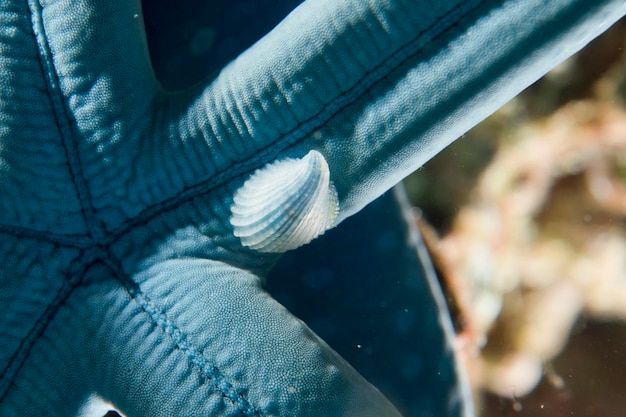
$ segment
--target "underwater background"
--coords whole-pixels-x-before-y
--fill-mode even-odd
[[[421,209],[424,221],[422,226],[456,317],[456,324],[474,390],[478,415],[486,417],[537,416],[622,417],[626,382],[626,19],[624,19],[451,145],[404,181],[412,203]]]

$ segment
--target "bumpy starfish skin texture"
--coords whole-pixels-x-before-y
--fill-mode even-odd
[[[179,93],[165,93],[154,76],[146,43],[140,2],[128,0],[9,0],[0,2],[0,303],[4,312],[0,332],[0,415],[79,415],[98,401],[110,403],[128,416],[199,415],[224,416],[398,416],[393,406],[324,342],[262,289],[262,281],[277,257],[242,247],[229,222],[234,194],[254,170],[279,158],[301,158],[313,148],[326,157],[339,200],[338,222],[355,213],[542,74],[581,47],[625,13],[622,1],[555,1],[538,9],[524,1],[317,1],[304,3],[271,33],[222,70],[216,78]]]

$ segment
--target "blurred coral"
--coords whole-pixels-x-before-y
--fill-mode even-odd
[[[615,105],[601,102],[577,102],[566,106],[544,121],[521,128],[518,140],[502,144],[492,162],[480,177],[473,196],[473,202],[460,210],[449,233],[438,244],[437,252],[443,257],[450,277],[460,289],[458,301],[470,318],[472,331],[479,337],[478,343],[484,346],[478,365],[481,383],[489,390],[504,396],[527,394],[538,382],[542,374],[542,364],[559,353],[566,342],[571,329],[582,310],[593,316],[626,319],[626,186],[626,112]],[[488,340],[497,340],[497,344],[490,344]]]
[[[519,405],[516,399],[531,392],[543,377],[555,388],[562,388],[564,381],[549,364],[566,346],[574,327],[581,319],[626,322],[626,56],[626,23],[622,22],[604,36],[498,112],[408,180],[409,193],[434,227],[420,224],[457,316],[460,349],[464,352],[477,393],[482,390],[513,399],[514,408]],[[436,200],[425,207],[421,202]]]

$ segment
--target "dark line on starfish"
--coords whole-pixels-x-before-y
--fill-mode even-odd
[[[19,346],[8,361],[8,366],[0,372],[0,403],[2,403],[9,391],[10,387],[21,368],[28,357],[35,343],[41,336],[61,306],[74,289],[79,286],[83,278],[85,272],[92,264],[94,260],[81,261],[85,256],[89,259],[89,253],[83,252],[80,256],[75,259],[70,267],[65,279],[53,299],[40,316],[26,335],[20,342]]]
[[[51,106],[55,115],[54,119],[62,141],[61,145],[65,152],[66,156],[65,160],[79,201],[84,222],[90,235],[96,239],[105,235],[105,228],[95,215],[95,211],[87,182],[83,174],[83,170],[78,151],[77,143],[68,110],[65,104],[65,99],[60,89],[58,72],[54,65],[53,55],[51,51],[43,22],[42,11],[43,7],[38,0],[28,0],[31,13],[31,21],[36,44],[39,50],[39,61],[42,73],[46,82],[47,92],[51,102]]]
[[[35,230],[35,229],[9,225],[5,224],[0,224],[0,235],[7,235],[22,239],[30,239],[45,242],[64,247],[79,249],[85,249],[93,245],[93,240],[90,236],[84,235],[58,234],[41,230]]]
[[[142,292],[139,286],[129,275],[124,272],[121,262],[112,255],[108,255],[100,259],[111,271],[121,285],[125,288],[131,299],[138,303],[142,309],[150,318],[156,327],[169,336],[175,344],[177,349],[185,353],[191,363],[200,369],[201,371],[212,384],[217,392],[221,393],[222,397],[238,409],[242,415],[250,417],[264,417],[260,410],[255,409],[242,393],[238,392],[231,382],[229,382],[222,372],[197,348],[188,340],[187,335],[174,324],[168,317],[166,313],[153,304],[149,297]]]

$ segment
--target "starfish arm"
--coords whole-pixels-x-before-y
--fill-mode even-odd
[[[141,13],[141,2],[137,0],[111,1],[101,0],[28,0],[32,23],[37,36],[43,66],[62,99],[68,124],[72,127],[74,136],[81,138],[77,152],[84,157],[116,156],[119,147],[126,151],[139,145],[132,140],[141,129],[150,123],[154,97],[160,90],[151,65]],[[93,161],[86,159],[83,163],[87,176],[94,175],[87,170]],[[98,160],[94,163],[98,166],[102,162]]]
[[[250,416],[285,415],[399,416],[391,404],[299,320],[294,317],[262,290],[259,277],[211,260],[177,260],[158,263],[134,277],[124,277],[117,266],[97,264],[84,271],[83,282],[64,301],[64,308],[50,318],[44,335],[29,352],[29,363],[20,370],[2,404],[6,416],[29,410],[34,414],[48,415],[51,410],[61,415],[76,415],[86,400],[96,395],[112,403],[127,416],[191,415]],[[63,383],[64,390],[49,389]]]
[[[0,238],[0,303],[3,307],[3,319],[0,328],[0,410],[2,410],[2,400],[10,388],[12,380],[19,371],[27,358],[29,349],[37,340],[45,329],[46,323],[60,307],[64,299],[78,283],[77,275],[70,277],[70,271],[79,252],[78,248],[60,247],[53,242],[43,242],[36,239],[3,235]]]
[[[2,24],[0,30],[0,231],[21,234],[28,230],[35,233],[86,235],[86,227],[68,163],[62,136],[63,125],[56,122],[56,113],[63,110],[59,103],[49,93],[53,88],[46,77],[47,73],[40,59],[40,51],[33,40],[36,36],[30,16],[30,12],[26,2],[0,2],[0,20]]]
[[[198,260],[193,262],[172,260],[155,266],[138,275],[135,279],[146,293],[158,295],[159,310],[167,311],[188,335],[188,343],[197,348],[208,362],[203,370],[245,414],[265,416],[274,415],[293,415],[400,416],[391,404],[303,323],[292,315],[261,288],[261,278],[217,262]],[[197,320],[198,311],[203,311],[203,320]]]
[[[35,49],[35,56],[29,64],[41,72],[38,81],[43,84],[41,103],[50,103],[47,116],[53,120],[41,120],[52,126],[56,125],[56,143],[62,147],[55,157],[62,161],[72,180],[59,183],[73,184],[74,189],[65,194],[76,194],[83,216],[89,219],[85,227],[91,236],[101,238],[120,215],[119,201],[124,200],[132,178],[142,174],[126,168],[137,165],[138,154],[145,152],[146,137],[153,123],[154,104],[162,92],[152,70],[141,13],[141,2],[137,0],[120,1],[90,0],[69,1],[59,0],[32,0],[21,2],[4,2],[10,7],[23,6],[20,17],[32,33],[25,41],[29,49]],[[34,96],[20,90],[19,98]],[[14,73],[14,68],[6,69]]]
[[[304,247],[284,254],[267,277],[267,290],[296,316],[304,320],[326,342],[351,364],[369,381],[380,389],[404,415],[422,414],[437,416],[473,416],[469,385],[462,368],[457,366],[454,332],[443,294],[424,245],[416,228],[414,212],[407,199],[403,186],[399,184],[337,227]]]
[[[339,195],[340,221],[357,211],[418,167],[440,150],[603,31],[626,12],[626,6],[622,0],[496,1],[479,0],[434,2],[394,1],[329,1],[304,2],[270,33],[223,70],[201,93],[183,120],[183,136],[207,138],[210,149],[220,151],[200,156],[215,161],[209,175],[227,170],[233,176],[243,175],[270,160],[303,155],[311,149],[320,150],[327,160]]]

